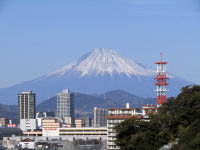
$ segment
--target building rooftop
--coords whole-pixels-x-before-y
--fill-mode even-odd
[[[110,108],[107,110],[141,110],[138,108]]]

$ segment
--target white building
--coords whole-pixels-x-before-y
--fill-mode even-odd
[[[34,142],[30,139],[24,139],[20,142],[19,143],[20,149],[35,149],[35,142]]]
[[[42,123],[42,135],[45,136],[59,136],[59,132],[60,124],[59,120],[55,118],[43,118]]]
[[[107,125],[106,118],[107,113],[107,109],[105,109],[94,107],[94,127],[103,127]]]
[[[22,131],[33,131],[37,129],[36,123],[37,125],[36,119],[20,119],[20,127]]]
[[[112,108],[108,109],[108,116],[106,117],[107,119],[108,137],[107,135],[107,149],[110,150],[116,150],[121,148],[119,147],[117,147],[114,142],[116,139],[116,133],[114,129],[113,129],[115,125],[123,121],[128,118],[133,117],[131,116],[135,116],[141,119],[142,115],[143,114],[139,113],[139,108],[129,108],[129,104],[126,104],[126,108]]]
[[[36,115],[37,124],[37,128],[42,129],[42,119],[47,117],[47,116],[46,112],[37,112]]]
[[[144,118],[149,118],[149,114],[152,114],[157,113],[157,106],[155,105],[142,105],[142,114]]]
[[[57,117],[61,119],[62,121],[63,119],[63,123],[70,124],[72,126],[74,126],[75,122],[74,113],[74,94],[70,93],[71,92],[67,89],[63,90],[62,92],[57,94]]]

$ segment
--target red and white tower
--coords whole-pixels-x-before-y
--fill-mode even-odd
[[[168,78],[167,77],[166,64],[169,62],[163,62],[162,59],[162,52],[161,55],[161,61],[159,62],[154,63],[157,64],[157,77],[155,78],[156,82],[155,84],[157,87],[156,91],[157,93],[157,107],[161,106],[165,101],[166,103],[166,93],[167,91],[166,86],[168,85],[167,80]]]

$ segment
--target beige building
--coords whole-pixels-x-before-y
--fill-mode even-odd
[[[155,105],[142,105],[142,112],[143,116],[149,117],[147,116],[150,114],[152,114],[157,112],[157,106]]]
[[[59,129],[59,133],[60,137],[62,135],[66,135],[81,136],[93,136],[97,135],[99,136],[103,135],[101,136],[106,136],[107,134],[107,127],[98,128],[92,127],[88,127],[90,128],[61,128]]]
[[[7,118],[0,118],[0,127],[7,126],[5,125],[9,124],[9,119]]]
[[[80,128],[85,127],[85,120],[83,119],[75,119],[75,124],[76,128]]]
[[[59,136],[59,132],[60,124],[59,120],[55,118],[43,118],[42,121],[42,135],[45,136]]]

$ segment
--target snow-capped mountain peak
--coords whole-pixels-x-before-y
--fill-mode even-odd
[[[108,74],[112,76],[114,73],[121,74],[126,74],[129,78],[133,75],[138,76],[149,76],[153,75],[154,71],[148,68],[143,67],[139,65],[132,60],[122,56],[113,50],[105,48],[100,48],[102,49],[95,49],[89,53],[83,56],[79,59],[76,62],[64,67],[61,69],[49,74],[50,75],[55,75],[62,76],[69,72],[69,71],[78,72],[80,73],[80,76],[85,76],[91,74],[101,75]]]

